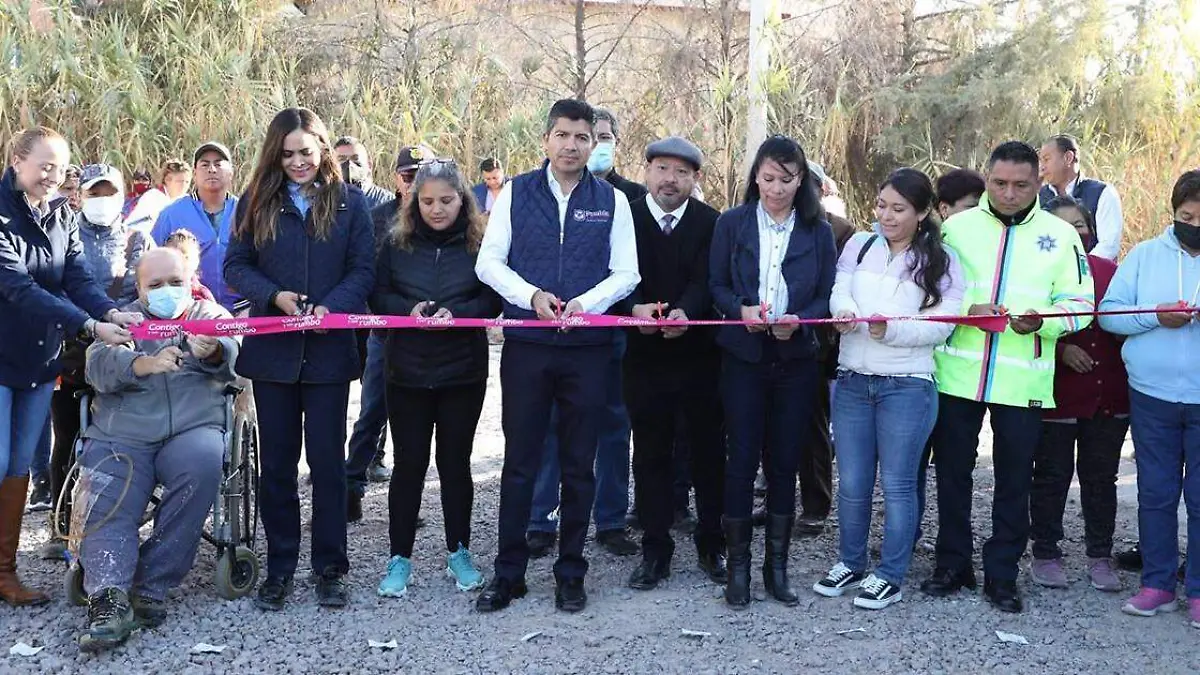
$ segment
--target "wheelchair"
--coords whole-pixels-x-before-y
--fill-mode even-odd
[[[202,539],[215,547],[217,558],[213,581],[217,595],[227,600],[235,600],[250,594],[258,582],[260,567],[255,550],[258,519],[258,493],[259,467],[257,426],[251,407],[240,405],[243,396],[249,396],[240,386],[230,385],[224,389],[225,411],[224,452],[221,481],[206,529],[202,533]],[[79,477],[78,459],[82,452],[84,431],[89,427],[92,391],[84,390],[75,394],[80,406],[80,433],[74,444],[74,464],[69,470],[62,492],[58,495],[54,520],[58,527],[71,522],[70,512],[72,496]],[[84,571],[73,547],[68,545],[68,569],[64,582],[65,594],[72,605],[87,606],[87,598],[83,585]],[[152,521],[161,496],[161,486],[155,489],[142,524]]]

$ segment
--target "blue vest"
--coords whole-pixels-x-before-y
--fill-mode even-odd
[[[1079,177],[1070,195],[1078,202],[1082,204],[1096,217],[1100,197],[1107,185],[1103,182],[1097,180]],[[1053,199],[1058,196],[1054,187],[1045,184],[1039,193],[1040,201],[1043,208]]]
[[[509,267],[529,283],[560,298],[565,303],[592,288],[609,276],[610,239],[615,207],[614,187],[586,172],[569,197],[565,220],[560,228],[557,201],[551,191],[544,162],[542,168],[519,176],[512,181],[511,221],[512,235],[508,260]],[[593,345],[609,343],[614,338],[610,329],[583,329],[563,333],[544,329],[506,329],[506,339],[561,345]],[[517,319],[536,318],[535,313],[505,302],[504,317]]]

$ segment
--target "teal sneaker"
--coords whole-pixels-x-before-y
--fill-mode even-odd
[[[378,589],[378,595],[385,597],[401,597],[406,594],[411,576],[412,566],[410,559],[398,555],[392,557],[389,561],[385,578],[380,583]]]
[[[448,557],[447,574],[454,579],[457,587],[461,591],[471,591],[481,588],[485,582],[483,576],[474,564],[471,553],[460,544],[459,549]]]

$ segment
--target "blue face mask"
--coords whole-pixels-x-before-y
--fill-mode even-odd
[[[591,173],[603,173],[609,170],[613,167],[614,150],[614,144],[609,142],[603,142],[596,145],[589,157],[587,165]]]
[[[193,301],[190,289],[184,286],[164,286],[149,291],[147,295],[147,308],[151,314],[162,319],[175,319],[182,315],[191,305]]]

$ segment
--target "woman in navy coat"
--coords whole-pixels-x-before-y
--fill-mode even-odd
[[[33,456],[48,419],[64,336],[80,336],[117,345],[131,339],[124,327],[141,319],[139,315],[121,313],[86,269],[76,216],[68,207],[68,199],[57,194],[69,164],[69,149],[65,138],[50,129],[39,127],[20,132],[10,141],[10,164],[0,179],[0,315],[5,318],[0,334],[0,598],[12,605],[38,605],[49,601],[45,594],[23,587],[16,573],[16,557]]]
[[[345,428],[350,382],[361,375],[354,331],[333,330],[325,332],[310,331],[245,337],[236,372],[252,381],[261,441],[260,511],[267,539],[267,575],[258,592],[255,605],[267,610],[281,610],[290,591],[298,562],[301,533],[297,472],[302,445],[312,475],[313,503],[311,561],[319,605],[339,608],[348,602],[343,577],[348,569],[346,534]],[[362,312],[374,281],[374,234],[363,193],[342,180],[324,123],[308,109],[294,108],[281,111],[270,124],[258,164],[238,205],[235,230],[226,254],[224,271],[227,283],[251,303],[251,317]]]
[[[723,350],[722,386],[727,428],[727,451],[724,524],[728,548],[727,603],[738,609],[749,605],[751,521],[754,481],[761,459],[770,456],[763,466],[768,482],[766,548],[762,573],[767,592],[782,603],[794,606],[798,601],[787,580],[787,559],[795,513],[796,473],[818,382],[817,343],[812,327],[789,324],[789,320],[827,317],[837,258],[833,233],[820,206],[818,184],[808,170],[803,150],[791,138],[776,136],[764,141],[753,163],[743,204],[722,214],[716,223],[710,258],[710,286],[716,308],[723,317],[751,322],[746,326],[723,326],[716,337]]]

